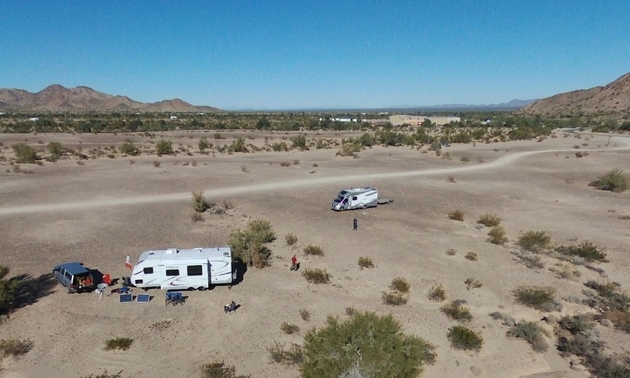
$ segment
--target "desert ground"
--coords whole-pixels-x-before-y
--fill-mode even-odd
[[[334,156],[337,149],[179,156],[102,157],[80,165],[73,159],[38,165],[21,165],[33,174],[12,173],[7,162],[0,166],[0,263],[11,268],[11,275],[26,274],[35,279],[50,274],[53,264],[76,260],[117,278],[129,274],[123,262],[128,254],[134,263],[141,252],[153,249],[225,246],[231,231],[244,227],[249,219],[269,219],[278,238],[269,246],[273,252],[272,266],[263,269],[249,268],[238,285],[188,293],[184,306],[164,306],[162,290],[149,290],[155,297],[149,304],[125,303],[93,293],[69,295],[59,284],[43,288],[34,302],[13,312],[0,327],[0,338],[31,339],[34,348],[23,357],[2,359],[0,377],[79,377],[103,372],[121,372],[122,377],[196,377],[202,364],[218,359],[236,367],[236,372],[254,377],[298,377],[298,369],[272,362],[267,348],[275,342],[300,343],[308,329],[323,326],[329,315],[347,318],[346,307],[392,315],[402,324],[404,332],[420,336],[436,346],[437,362],[425,367],[422,377],[588,377],[551,347],[547,353],[536,353],[525,341],[506,337],[506,328],[487,314],[498,310],[517,318],[538,321],[546,314],[515,303],[512,291],[523,284],[556,287],[558,298],[580,295],[588,279],[618,281],[625,290],[630,286],[630,220],[630,194],[598,191],[587,184],[613,168],[630,168],[630,137],[600,135],[566,136],[557,131],[557,139],[456,145],[443,149],[451,154],[452,160],[406,147],[375,147],[359,152],[359,158]],[[543,269],[529,269],[511,254],[517,237],[528,230],[548,231],[555,243],[566,244],[587,240],[606,248],[610,262],[601,265],[607,277],[578,265],[581,276],[566,280],[548,269],[558,262],[547,258]],[[484,346],[477,354],[451,349],[445,333],[455,323],[439,311],[443,303],[428,300],[427,292],[436,282],[445,286],[447,299],[465,299],[475,318],[468,325],[483,334]],[[11,144],[21,141],[40,148],[53,141],[86,150],[95,146],[120,145],[127,135],[1,134],[2,152],[9,157]],[[370,209],[341,212],[330,211],[330,203],[342,188],[376,186],[381,196],[394,199],[394,203]],[[234,204],[224,215],[205,213],[203,222],[192,221],[191,192],[203,188],[207,200]],[[488,229],[477,226],[476,219],[486,213],[499,215],[510,240],[504,247],[486,242]],[[396,276],[412,283],[409,302],[395,307],[382,303],[381,295]],[[296,252],[302,268],[324,268],[332,275],[331,284],[311,285],[297,272],[290,271],[290,257]],[[621,353],[630,342],[630,335],[596,325],[610,349]],[[119,336],[134,338],[134,344],[126,352],[104,351],[104,341]],[[172,132],[157,135],[195,146],[203,133]],[[590,312],[590,307],[562,300],[562,314]],[[304,245],[319,245],[325,252],[324,256],[303,256]],[[299,325],[300,332],[288,336],[279,327],[284,321]],[[242,306],[232,315],[223,314],[223,305],[233,300]],[[360,270],[358,257],[370,256],[377,266]],[[467,291],[464,279],[476,278],[484,286]],[[458,209],[464,212],[464,222],[448,219],[447,213]],[[263,133],[245,133],[249,142],[262,144]],[[288,247],[283,237],[290,232],[298,237],[297,246]],[[309,322],[300,318],[302,308],[312,313]],[[479,256],[476,262],[463,257],[471,250]],[[576,144],[589,156],[576,158]],[[329,138],[346,137],[352,133],[330,133]],[[359,231],[352,231],[352,219],[358,218]],[[239,132],[228,134],[226,143]],[[138,144],[147,138],[133,137]]]

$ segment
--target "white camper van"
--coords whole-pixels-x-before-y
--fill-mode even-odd
[[[231,284],[236,278],[236,272],[233,268],[231,248],[227,247],[217,248],[172,249],[147,251],[142,253],[134,267],[130,279],[132,285],[141,288],[160,288],[164,290],[204,290],[214,285]]]
[[[372,207],[376,207],[378,202],[378,191],[376,188],[368,187],[358,188],[345,189],[339,192],[338,196],[333,200],[331,207],[332,210],[343,211],[343,210],[364,208]]]

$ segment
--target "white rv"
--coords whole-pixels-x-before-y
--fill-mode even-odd
[[[172,249],[147,251],[142,253],[134,267],[130,279],[132,285],[141,288],[160,288],[164,290],[204,290],[214,285],[225,284],[231,284],[236,278],[236,272],[233,268],[231,248],[227,247],[217,248]]]
[[[378,191],[376,188],[368,187],[358,188],[345,189],[339,192],[338,196],[332,201],[331,209],[339,211],[354,209],[373,207],[376,207],[378,202]]]

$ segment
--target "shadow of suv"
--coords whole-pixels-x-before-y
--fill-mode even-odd
[[[80,262],[68,262],[66,263],[59,264],[53,267],[53,274],[60,284],[65,287],[68,293],[75,293],[80,292],[93,291],[95,287],[94,279],[89,270],[84,267]]]

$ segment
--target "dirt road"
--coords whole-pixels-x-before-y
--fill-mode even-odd
[[[405,171],[385,173],[327,177],[248,185],[216,189],[205,190],[205,196],[209,198],[258,192],[293,189],[301,187],[307,187],[335,183],[361,182],[391,178],[420,176],[443,175],[472,172],[499,168],[507,166],[520,159],[533,155],[546,153],[575,152],[571,149],[553,149],[555,150],[527,151],[507,155],[490,162],[472,166],[423,170]],[[8,216],[29,213],[37,213],[57,211],[83,210],[89,208],[94,208],[164,202],[176,202],[190,199],[190,192],[180,193],[129,197],[48,204],[40,204],[0,208],[0,216]],[[625,138],[615,136],[611,141],[623,145],[622,147],[590,149],[582,149],[579,151],[600,152],[630,150],[630,146]]]

